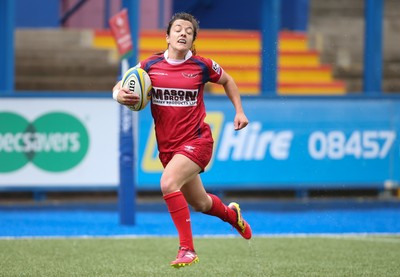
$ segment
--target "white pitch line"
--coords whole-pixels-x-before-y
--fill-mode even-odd
[[[400,241],[400,233],[396,232],[397,233],[344,233],[340,234],[334,233],[299,233],[295,234],[291,233],[273,234],[261,234],[253,235],[253,238],[322,238],[343,239],[347,239],[376,241],[380,240],[390,242],[394,242],[399,243]],[[33,239],[37,240],[60,239],[131,239],[154,238],[174,238],[178,236],[174,235],[140,235],[128,234],[126,235],[89,235],[67,236],[3,236],[5,237],[0,236],[0,240],[16,240]],[[224,239],[240,238],[240,236],[235,234],[218,235],[210,234],[206,234],[202,235],[194,235],[195,238],[226,238]],[[398,236],[399,238],[385,238],[385,236]]]
[[[378,236],[351,236],[345,237],[347,236],[339,237],[331,237],[334,239],[353,240],[356,241],[370,242],[389,243],[400,243],[400,236],[399,238],[385,237],[381,237],[381,235]]]

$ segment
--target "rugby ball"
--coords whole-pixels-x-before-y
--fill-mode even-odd
[[[146,71],[141,68],[134,67],[129,69],[124,75],[121,81],[122,88],[127,88],[131,92],[135,94],[139,95],[139,101],[137,104],[130,106],[126,106],[130,109],[134,111],[139,111],[145,108],[151,98],[152,86],[150,78]]]

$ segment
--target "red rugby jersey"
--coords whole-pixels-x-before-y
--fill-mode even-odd
[[[151,110],[155,125],[156,136],[158,144],[158,148],[160,152],[173,152],[176,148],[189,141],[201,137],[212,141],[211,131],[209,125],[204,122],[206,114],[203,95],[205,82],[216,82],[220,79],[222,72],[222,68],[216,63],[210,59],[198,56],[192,56],[184,62],[179,64],[171,64],[166,61],[164,54],[152,56],[140,63],[140,67],[144,69],[149,75],[153,86],[153,91],[151,105]]]

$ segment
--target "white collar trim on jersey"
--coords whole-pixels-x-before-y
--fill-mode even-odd
[[[165,60],[170,64],[175,65],[180,64],[186,61],[191,58],[193,54],[192,55],[192,51],[189,50],[185,56],[184,60],[180,60],[172,59],[168,58],[168,51],[167,49],[164,53]]]

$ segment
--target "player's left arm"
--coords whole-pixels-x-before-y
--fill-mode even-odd
[[[236,113],[234,120],[234,124],[235,130],[239,130],[242,129],[247,126],[249,121],[248,120],[245,114],[243,109],[239,90],[234,80],[229,74],[224,71],[223,70],[220,78],[217,82],[217,83],[222,85],[224,88],[226,94],[231,101],[235,109]]]

